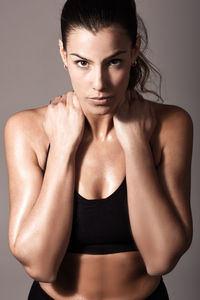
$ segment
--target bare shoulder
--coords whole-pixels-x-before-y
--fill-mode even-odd
[[[46,154],[49,142],[46,134],[43,127],[43,123],[47,106],[42,107],[21,111],[18,112],[10,116],[5,125],[4,132],[4,136],[6,155],[8,163],[12,163],[13,159],[17,160],[22,160],[29,159],[40,165],[39,166],[43,169],[45,164]]]
[[[15,138],[16,136],[26,138],[31,144],[45,138],[45,134],[43,128],[43,122],[47,106],[43,106],[38,108],[30,109],[17,112],[10,116],[7,121],[5,125],[4,131],[5,133],[5,139]]]
[[[22,127],[26,127],[23,129],[25,129],[29,130],[33,128],[33,125],[36,125],[42,122],[47,108],[47,106],[42,106],[44,107],[33,108],[35,109],[29,109],[17,112],[10,116],[7,121],[5,127],[6,128],[9,126],[13,126],[13,125]]]
[[[165,139],[169,138],[172,134],[174,135],[179,134],[183,136],[186,135],[193,135],[193,123],[192,119],[190,115],[185,109],[181,107],[176,105],[166,104],[155,102],[147,100],[154,108],[156,117],[162,138]]]

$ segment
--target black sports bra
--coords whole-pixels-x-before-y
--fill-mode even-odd
[[[105,254],[130,251],[136,251],[138,250],[133,237],[131,230],[128,211],[127,199],[126,176],[119,187],[108,197],[101,199],[93,199],[89,200],[80,195],[75,189],[74,194],[74,208],[72,228],[70,239],[67,250],[67,252],[95,254]]]

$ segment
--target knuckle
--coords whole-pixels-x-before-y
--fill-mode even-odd
[[[51,102],[47,107],[47,111],[53,108],[51,107],[53,106]]]
[[[72,97],[73,93],[74,92],[70,91],[66,94],[67,98]]]

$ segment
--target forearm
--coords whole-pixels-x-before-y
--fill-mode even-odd
[[[56,271],[62,260],[69,242],[71,232],[73,213],[74,173],[74,168],[75,158],[72,151],[63,154],[57,149],[51,146],[49,153],[46,170],[41,188],[38,198],[26,219],[20,232],[17,238],[16,247],[16,252],[20,261],[25,265],[29,266],[37,275],[42,269],[45,275],[52,272],[48,270]]]
[[[155,264],[165,265],[171,260],[176,260],[183,248],[185,236],[184,228],[180,218],[177,213],[175,208],[170,200],[165,193],[159,181],[154,163],[150,145],[142,140],[138,140],[133,147],[125,152],[126,167],[127,189],[129,214],[132,233],[141,254],[147,267]]]

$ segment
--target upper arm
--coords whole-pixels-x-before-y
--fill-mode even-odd
[[[192,240],[193,231],[192,224],[192,217],[190,203],[191,174],[192,149],[193,147],[193,123],[189,114],[182,108],[175,106],[171,106],[171,112],[166,121],[164,133],[165,144],[163,150],[161,163],[158,168],[158,175],[164,189],[167,194],[168,198],[173,204],[180,219],[184,227],[187,238],[186,245],[189,246]]]
[[[7,164],[9,185],[9,197],[10,201],[9,220],[9,227],[8,231],[9,245],[12,253],[15,254],[15,244],[16,240],[24,221],[27,217],[37,198],[40,191],[43,178],[43,174],[41,169],[38,164],[37,158],[32,146],[30,132],[30,119],[27,112],[20,112],[10,117],[5,126],[4,136],[5,138],[5,147]]]

